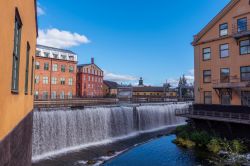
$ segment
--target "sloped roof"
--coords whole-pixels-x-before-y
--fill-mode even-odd
[[[41,45],[37,45],[37,48],[42,49],[44,49],[54,51],[62,52],[76,55],[77,54],[72,51],[65,49],[61,49],[47,46]]]
[[[90,63],[88,64],[81,64],[77,65],[77,68],[79,68],[93,65],[97,67],[99,70],[104,71],[102,69],[95,64]]]
[[[164,92],[164,88],[162,87],[158,87],[148,86],[145,86],[141,87],[133,87],[133,92]]]
[[[201,30],[198,34],[194,36],[194,42],[193,40],[192,45],[196,45],[201,38],[212,28],[215,24],[229,12],[240,0],[231,0],[215,17]]]
[[[109,87],[109,88],[114,89],[118,88],[118,83],[111,81],[104,80],[103,83]]]

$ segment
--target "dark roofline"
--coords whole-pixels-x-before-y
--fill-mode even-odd
[[[66,52],[71,54],[78,55],[72,51],[66,49],[62,49],[48,46],[42,45],[37,44],[37,48],[44,49],[53,50],[63,52],[67,53]]]
[[[82,67],[91,66],[89,65],[94,65],[100,70],[103,72],[103,71],[100,67],[95,64],[94,64],[88,63],[90,64],[81,64],[77,65],[77,68]]]
[[[37,16],[38,18],[37,13],[37,0],[34,0],[35,14],[36,28],[36,37],[38,37],[38,21]]]

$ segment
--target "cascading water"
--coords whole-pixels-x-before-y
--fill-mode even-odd
[[[112,107],[88,108],[83,110],[53,111],[48,111],[34,112],[33,137],[33,147],[32,151],[33,155],[33,159],[37,159],[55,154],[59,154],[68,150],[78,149],[85,146],[103,143],[111,142],[119,138],[123,138],[127,137],[151,130],[153,130],[172,125],[177,125],[182,124],[186,121],[182,118],[176,117],[174,113],[175,109],[187,107],[190,104],[186,104],[155,105],[149,105],[134,107]]]

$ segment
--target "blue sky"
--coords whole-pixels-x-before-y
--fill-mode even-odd
[[[196,0],[179,0],[177,1],[163,0],[68,0],[39,0],[38,5],[39,19],[38,17],[40,35],[38,42],[43,44],[70,49],[78,54],[79,63],[89,63],[91,57],[95,57],[95,63],[105,71],[107,79],[118,81],[135,83],[139,77],[143,77],[146,84],[155,85],[161,85],[167,80],[174,84],[181,74],[186,74],[191,81],[193,78],[193,48],[190,43],[192,42],[193,36],[201,30],[230,0],[204,0],[200,1]]]

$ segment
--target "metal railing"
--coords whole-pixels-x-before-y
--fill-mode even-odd
[[[213,111],[195,110],[193,108],[193,107],[189,107],[191,108],[180,109],[176,109],[175,111],[175,115],[178,116],[190,118],[206,119],[210,120],[214,120],[230,122],[242,123],[246,124],[250,124],[250,113],[234,112]]]
[[[242,35],[246,34],[246,32],[250,31],[250,21],[248,18],[247,22],[240,25],[237,23],[233,24],[232,29],[233,36],[234,35]]]

